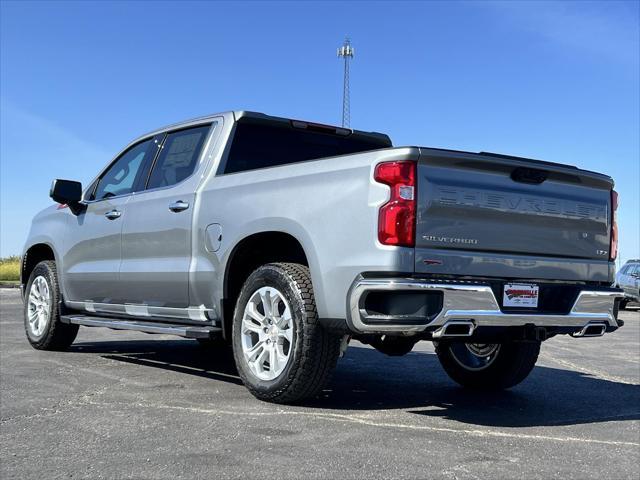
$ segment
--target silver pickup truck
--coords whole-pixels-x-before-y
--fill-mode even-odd
[[[489,153],[475,153],[419,147],[393,147],[387,135],[357,131],[237,110],[160,128],[129,143],[85,190],[77,181],[55,180],[49,194],[56,203],[35,216],[23,254],[22,273],[26,335],[35,349],[66,349],[74,341],[80,325],[175,335],[196,339],[204,345],[231,344],[239,375],[251,393],[260,399],[282,403],[299,401],[319,393],[352,337],[389,355],[406,355],[420,339],[434,341],[441,364],[452,379],[467,388],[502,389],[517,385],[530,373],[537,359],[541,342],[555,335],[600,336],[623,325],[616,315],[623,291],[612,288],[617,243],[616,197],[611,177],[565,165]]]

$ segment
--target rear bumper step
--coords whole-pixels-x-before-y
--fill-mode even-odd
[[[619,289],[591,290],[587,287],[579,293],[568,314],[520,313],[502,312],[491,287],[487,285],[477,284],[432,283],[417,279],[405,278],[358,278],[351,288],[348,303],[348,321],[350,329],[358,333],[416,333],[432,331],[434,338],[453,336],[472,336],[478,327],[500,327],[523,326],[572,328],[576,330],[574,336],[600,336],[610,329],[615,329],[620,326],[615,317],[615,300],[624,296]],[[372,291],[403,292],[409,291],[420,292],[439,292],[442,296],[442,309],[435,315],[425,319],[421,322],[406,322],[400,317],[374,315],[375,322],[371,322],[364,306],[366,295]]]
[[[164,323],[157,323],[125,319],[117,319],[83,315],[79,314],[77,315],[67,315],[61,316],[62,323],[73,324],[94,327],[104,327],[116,330],[129,330],[147,333],[175,335],[188,338],[209,338],[213,335],[222,331],[221,328],[210,326],[199,326]]]

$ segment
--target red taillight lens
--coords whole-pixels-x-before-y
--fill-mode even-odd
[[[610,243],[610,260],[613,261],[617,258],[618,248],[618,231],[617,218],[618,198],[618,194],[615,190],[611,190],[611,203],[612,217]]]
[[[391,192],[389,201],[382,206],[379,212],[378,239],[382,244],[389,245],[413,247],[415,243],[416,203],[416,163],[411,161],[398,161],[396,162],[385,162],[377,165],[375,169],[374,178],[377,182],[389,185]]]

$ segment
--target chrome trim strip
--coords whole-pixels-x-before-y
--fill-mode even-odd
[[[72,301],[64,301],[69,308],[76,310],[82,310],[93,313],[107,313],[125,316],[146,317],[151,319],[155,317],[190,320],[202,322],[209,322],[217,317],[214,310],[205,308],[204,305],[198,306],[191,306],[187,308],[161,307],[142,304],[122,304],[100,303],[89,301],[80,302]]]
[[[465,284],[431,283],[409,278],[373,279],[358,278],[354,283],[348,296],[348,323],[354,331],[364,333],[383,333],[387,332],[408,333],[419,333],[430,327],[441,327],[447,322],[473,320],[476,327],[487,326],[523,326],[529,324],[546,327],[572,327],[581,328],[592,322],[599,322],[611,327],[618,327],[614,313],[615,299],[623,296],[622,291],[603,291],[583,290],[578,296],[569,314],[565,315],[527,314],[502,313],[491,288],[487,285]],[[443,293],[443,308],[436,318],[429,322],[419,325],[381,324],[371,325],[365,324],[362,320],[363,313],[359,307],[362,296],[368,291],[389,291],[412,290],[435,290]]]

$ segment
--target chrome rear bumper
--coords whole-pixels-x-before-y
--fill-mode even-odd
[[[614,311],[616,298],[624,297],[621,290],[589,290],[587,286],[580,292],[569,313],[565,315],[530,313],[506,313],[502,312],[491,287],[486,285],[456,283],[432,283],[410,278],[384,279],[358,278],[350,290],[348,302],[348,325],[353,331],[361,333],[419,333],[428,329],[437,331],[448,324],[462,322],[472,322],[471,334],[478,327],[499,327],[532,325],[538,327],[567,327],[583,330],[591,324],[603,325],[614,328],[618,327]],[[420,324],[404,324],[396,317],[375,315],[375,324],[366,322],[371,318],[363,308],[361,300],[370,291],[425,291],[440,291],[443,296],[442,309],[435,317]]]

